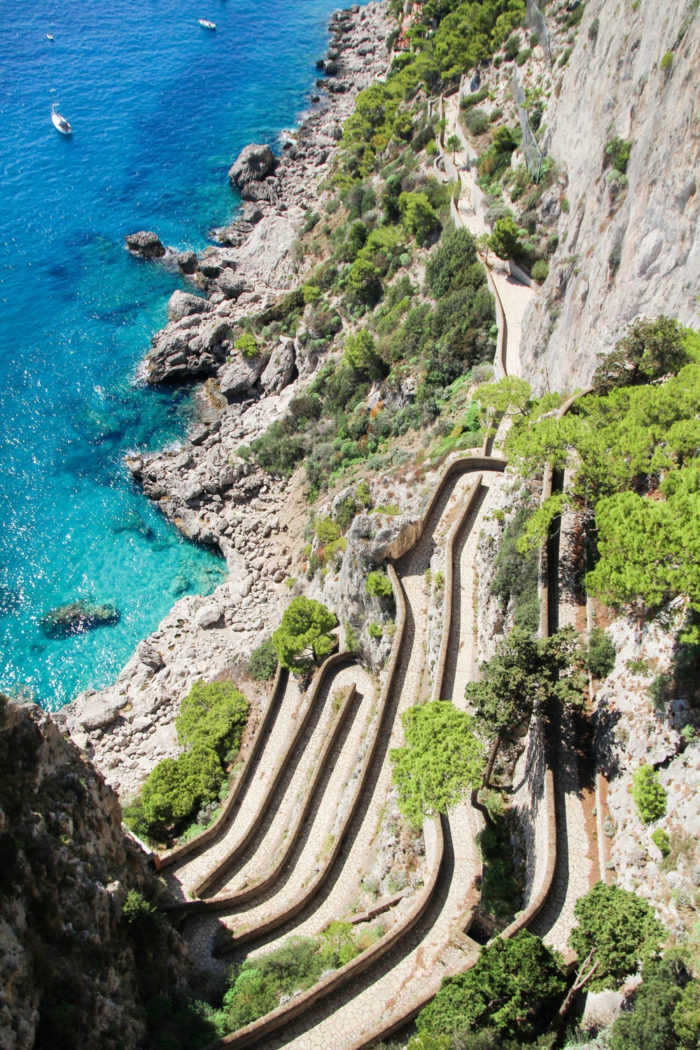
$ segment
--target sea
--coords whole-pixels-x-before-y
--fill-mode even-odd
[[[316,62],[328,44],[327,22],[339,0],[105,0],[8,0],[0,17],[0,646],[0,690],[55,710],[86,688],[100,688],[112,682],[140,639],[150,634],[180,595],[210,593],[226,576],[222,558],[183,539],[133,484],[123,463],[126,452],[171,446],[182,440],[193,412],[191,388],[152,390],[138,381],[138,367],[152,336],[167,321],[167,300],[182,281],[159,265],[132,258],[124,249],[125,234],[148,228],[176,250],[205,248],[209,230],[232,219],[241,203],[226,181],[227,170],[247,142],[268,142],[277,150],[281,130],[297,124],[315,90]],[[48,637],[41,618],[54,607],[80,600],[108,603],[119,609],[118,622],[66,638]],[[53,102],[74,127],[71,137],[61,136],[50,123]],[[215,22],[215,32],[200,27],[199,18]]]

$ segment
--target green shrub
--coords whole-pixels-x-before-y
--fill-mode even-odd
[[[214,751],[199,747],[182,754],[175,759],[169,758],[163,760],[155,767],[143,785],[141,796],[144,820],[152,833],[180,825],[194,814],[201,804],[217,798],[223,775],[220,760]]]
[[[460,228],[443,235],[439,247],[431,253],[426,268],[426,284],[431,293],[437,298],[442,298],[450,292],[455,291],[467,284],[470,277],[470,268],[478,261],[473,236],[466,230]],[[420,311],[422,307],[417,307],[407,316],[406,325],[417,310]]]
[[[371,571],[365,582],[365,592],[369,595],[385,599],[388,598],[393,598],[393,590],[390,579],[384,572],[378,571]]]
[[[368,626],[368,632],[371,637],[375,639],[382,637],[383,631],[382,625],[376,622],[370,622]]]
[[[522,66],[530,57],[532,53],[532,49],[528,47],[523,49],[518,52],[515,60],[518,66]]]
[[[340,527],[329,516],[317,522],[315,528],[315,532],[319,542],[323,545],[330,543],[336,540],[340,537]]]
[[[300,596],[292,600],[283,615],[280,627],[273,633],[273,640],[280,664],[295,673],[301,673],[307,670],[310,659],[320,660],[329,655],[333,647],[333,640],[328,632],[336,625],[336,617],[324,604],[311,599]]]
[[[278,663],[277,654],[272,638],[270,637],[260,644],[257,648],[252,651],[248,664],[248,673],[255,679],[261,681],[266,681],[271,679],[274,675],[276,671]]]
[[[519,33],[513,33],[507,40],[504,48],[505,58],[509,61],[514,60],[520,51],[521,41],[521,37]]]
[[[477,136],[486,132],[489,126],[489,118],[485,111],[481,109],[476,108],[468,112],[465,121],[466,125],[471,134]]]
[[[549,273],[549,265],[547,261],[543,259],[538,259],[533,265],[531,269],[531,277],[539,284],[543,284]]]
[[[513,217],[508,216],[498,220],[495,225],[493,233],[489,239],[489,245],[498,257],[502,259],[515,259],[521,257],[523,253],[523,247],[520,237],[520,231]]]
[[[659,63],[659,67],[662,72],[667,72],[671,68],[673,60],[673,53],[668,50],[663,56]]]
[[[128,893],[122,909],[122,916],[124,920],[128,925],[137,926],[151,926],[157,921],[158,915],[156,907],[149,902],[139,891],[132,889]]]
[[[583,2],[571,12],[565,22],[566,28],[574,28],[578,26],[582,20],[585,9],[585,4]]]
[[[651,837],[653,842],[660,851],[663,857],[667,857],[671,851],[670,838],[668,832],[661,828],[657,828],[652,834]]]
[[[234,340],[234,348],[239,351],[245,357],[253,357],[257,355],[258,351],[258,345],[254,335],[249,332],[244,332]]]
[[[488,87],[481,87],[478,91],[463,97],[460,104],[461,108],[464,110],[470,109],[488,97]]]
[[[481,950],[474,966],[466,972],[443,979],[439,992],[433,1001],[421,1011],[416,1022],[419,1033],[438,1036],[448,1032],[470,1032],[494,1028],[498,1034],[490,1046],[501,1046],[504,1037],[530,1043],[546,1028],[563,997],[566,987],[566,979],[560,956],[545,946],[541,940],[524,929],[510,939],[496,938]]]
[[[614,170],[622,174],[626,173],[631,150],[633,143],[629,140],[625,140],[617,136],[607,142],[604,148],[605,157]]]
[[[235,688],[231,682],[219,682],[207,683],[199,679],[193,685],[189,693],[183,700],[175,723],[179,741],[185,747],[197,747],[213,751],[222,759],[232,751],[237,751],[240,745],[241,736],[249,714],[249,703],[240,691]]]
[[[524,553],[518,550],[518,541],[523,535],[526,524],[532,513],[531,507],[522,504],[504,531],[494,565],[495,571],[490,584],[490,592],[506,606],[512,601],[513,605],[513,620],[515,625],[536,632],[539,622],[538,573],[538,553],[537,548]]]
[[[616,652],[615,647],[611,639],[604,630],[598,627],[594,627],[591,632],[584,653],[584,666],[587,671],[596,678],[601,680],[607,677],[613,670],[616,659]]]
[[[499,108],[495,108],[491,113],[488,118],[490,123],[494,123],[501,119],[503,116],[504,111]]]
[[[661,818],[665,814],[667,797],[663,786],[659,783],[657,771],[651,766],[645,765],[637,769],[633,775],[633,782],[632,795],[641,820],[645,823],[649,823]]]

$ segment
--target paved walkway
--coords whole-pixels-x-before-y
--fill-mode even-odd
[[[308,693],[302,698],[295,678],[290,675],[276,716],[268,736],[257,758],[254,772],[242,794],[234,813],[222,834],[203,852],[170,869],[167,876],[169,884],[179,897],[187,897],[195,886],[208,876],[214,873],[225,858],[243,839],[249,830],[255,814],[292,736],[297,720],[302,716],[308,701]]]

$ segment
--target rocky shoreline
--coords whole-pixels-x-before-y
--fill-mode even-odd
[[[385,0],[375,0],[364,7],[335,13],[330,22],[331,42],[323,67],[329,78],[318,82],[320,100],[276,160],[267,147],[247,147],[228,175],[246,199],[241,218],[214,233],[217,243],[200,254],[171,252],[150,232],[128,239],[131,252],[178,268],[193,289],[174,292],[169,303],[169,324],[154,337],[141,371],[146,382],[157,384],[207,379],[198,399],[200,419],[181,448],[128,458],[127,467],[144,491],[187,537],[221,551],[227,562],[230,577],[208,597],[190,596],[180,599],[151,636],[140,644],[111,687],[82,693],[56,714],[57,721],[86,752],[111,785],[128,798],[158,761],[178,751],[173,721],[181,700],[196,679],[224,677],[276,626],[290,591],[285,586],[308,519],[302,485],[274,480],[235,455],[239,446],[258,435],[283,413],[301,383],[306,383],[318,365],[317,355],[307,353],[300,339],[281,339],[268,358],[246,356],[233,347],[232,328],[244,314],[264,309],[293,285],[297,276],[292,250],[308,209],[325,201],[317,185],[327,175],[343,121],[353,111],[356,94],[384,72],[389,58],[384,41],[393,27]]]

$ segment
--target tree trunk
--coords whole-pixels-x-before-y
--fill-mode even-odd
[[[493,743],[491,751],[483,777],[482,784],[483,788],[488,788],[490,785],[490,780],[495,762],[501,743],[501,736],[498,732]]]

